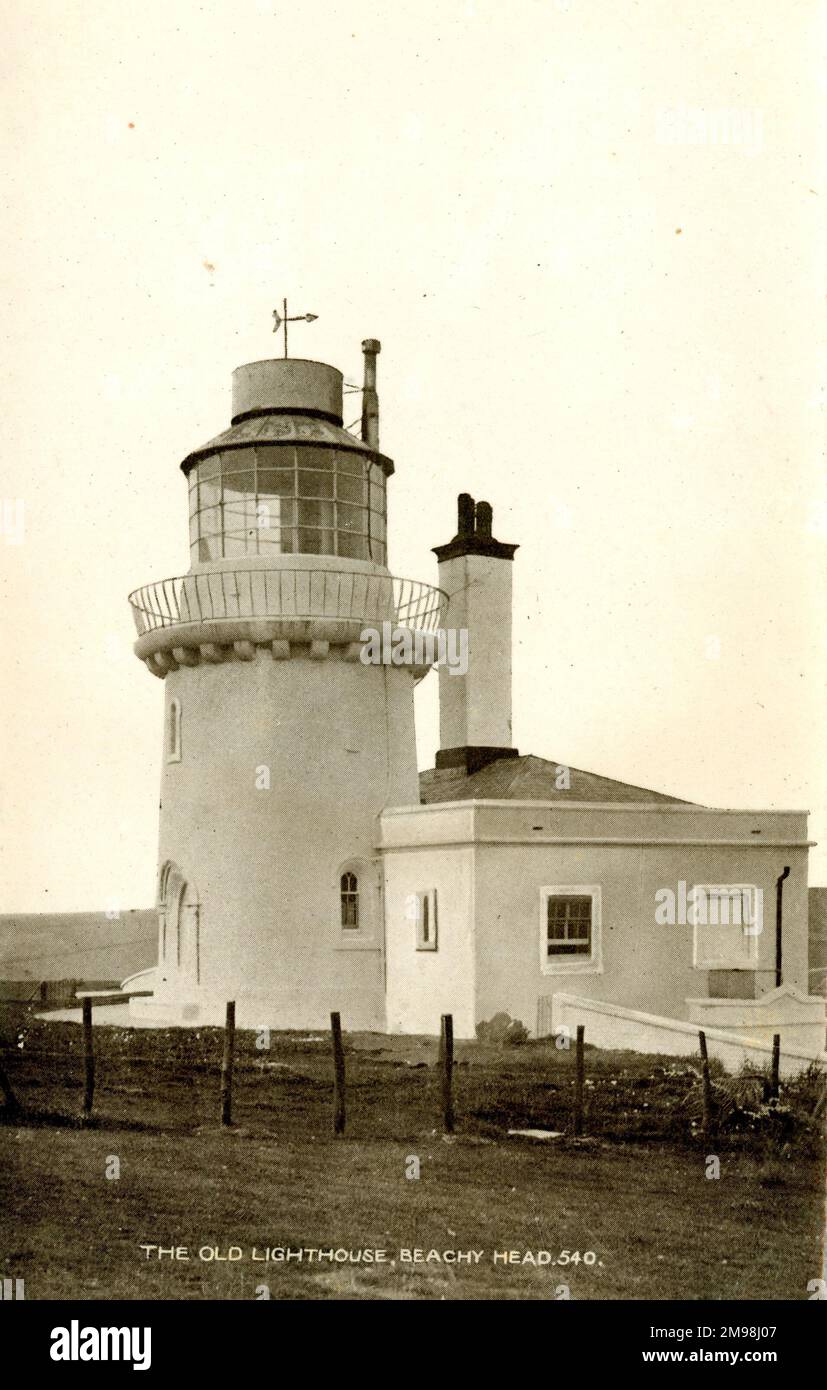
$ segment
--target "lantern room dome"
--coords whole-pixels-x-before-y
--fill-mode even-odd
[[[300,359],[267,359],[239,366],[233,373],[232,426],[189,454],[180,466],[186,475],[196,463],[214,453],[265,445],[306,445],[355,452],[367,457],[389,476],[395,471],[392,460],[373,449],[364,441],[342,427],[343,378],[339,370],[322,363]]]

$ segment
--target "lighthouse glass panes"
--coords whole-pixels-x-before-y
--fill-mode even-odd
[[[191,557],[197,562],[275,554],[321,554],[386,564],[386,481],[383,469],[359,452],[323,448],[284,445],[231,450],[202,459],[189,472]]]

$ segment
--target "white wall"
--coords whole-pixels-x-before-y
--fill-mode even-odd
[[[387,975],[387,1027],[390,1032],[436,1034],[439,1030],[441,1013],[452,1013],[457,1037],[475,1036],[474,999],[475,956],[473,945],[474,882],[473,849],[460,846],[446,848],[412,848],[384,854]],[[416,925],[409,908],[410,894],[434,889],[437,893],[437,950],[429,951],[416,950]]]
[[[383,975],[379,869],[375,862],[379,812],[386,803],[410,800],[417,792],[413,720],[413,677],[406,668],[371,667],[331,657],[317,661],[300,656],[277,661],[262,647],[253,661],[232,660],[173,671],[166,678],[166,699],[179,698],[182,710],[182,758],[163,767],[159,863],[172,859],[199,893],[201,987],[162,969],[157,1004],[199,1001],[199,1021],[221,1021],[225,1000],[235,998],[240,1026],[317,1027],[326,1025],[330,1010],[340,1010],[344,1028],[384,1027]],[[342,863],[356,857],[373,866],[359,886],[376,895],[372,939],[347,940],[340,931],[338,873]],[[269,767],[270,790],[256,788],[257,768]]]
[[[685,884],[753,884],[763,892],[763,918],[755,962],[758,993],[774,989],[776,878],[787,863],[792,870],[784,886],[784,982],[807,990],[807,875],[806,814],[789,812],[728,812],[676,806],[561,806],[557,803],[480,802],[392,810],[382,818],[388,891],[397,903],[439,875],[441,920],[454,921],[464,936],[473,920],[474,996],[470,1008],[463,997],[464,1036],[473,1036],[477,1023],[505,1010],[535,1032],[542,1003],[561,990],[672,1018],[688,1019],[688,999],[707,995],[709,970],[694,964],[694,931],[690,924],[661,925],[656,919],[656,891]],[[601,969],[543,971],[541,951],[541,887],[583,884],[601,887]],[[457,959],[425,965],[388,948],[388,999],[399,993],[393,1028],[436,1015],[429,991],[439,979],[442,1005],[448,1009],[447,994],[461,990]],[[455,866],[469,864],[471,883]],[[386,903],[391,934],[391,899]],[[438,955],[449,946],[441,937]]]
[[[756,939],[759,991],[774,987],[775,929],[775,878],[787,862],[793,871],[784,885],[784,980],[807,989],[806,850],[739,846],[483,845],[477,849],[477,1013],[486,1019],[501,1008],[521,1018],[528,1028],[535,1027],[539,997],[562,989],[673,1017],[687,1017],[686,998],[707,995],[709,970],[694,965],[694,933],[691,924],[660,925],[655,919],[655,892],[663,887],[677,890],[678,883],[751,883],[764,890],[764,928]],[[543,885],[600,884],[602,904],[602,970],[571,973],[569,961],[559,974],[542,974],[540,956],[540,890]]]

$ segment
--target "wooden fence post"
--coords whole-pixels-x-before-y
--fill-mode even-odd
[[[584,1112],[584,1093],[585,1071],[584,1046],[584,1025],[577,1025],[576,1036],[576,1061],[573,1130],[573,1134],[579,1137],[583,1134]]]
[[[771,1081],[771,1096],[778,1100],[780,1089],[780,1055],[781,1035],[777,1032],[773,1037]]]
[[[84,1088],[83,1111],[84,1116],[90,1116],[92,1111],[95,1086],[95,1065],[92,1018],[92,999],[87,996],[82,1000],[82,1013],[84,1052],[84,1063],[85,1083]]]
[[[341,1021],[339,1012],[331,1012],[331,1027],[334,1065],[334,1114],[333,1125],[335,1134],[340,1135],[345,1132],[346,1118],[346,1082],[344,1050],[342,1040]]]
[[[18,1113],[21,1107],[15,1096],[6,1072],[1,1063],[0,1066],[0,1088],[4,1097],[6,1114]]]
[[[699,1030],[699,1046],[702,1062],[703,1114],[702,1121],[704,1139],[711,1139],[714,1135],[715,1126],[714,1119],[711,1082],[706,1038],[704,1030]]]
[[[221,1121],[223,1125],[228,1126],[232,1125],[232,1100],[235,1024],[235,1001],[229,1001],[226,1005],[226,1011],[223,1052],[221,1070]]]
[[[453,1018],[451,1014],[442,1014],[441,1021],[438,1066],[440,1073],[444,1131],[449,1134],[454,1132],[453,1085],[454,1054],[453,1033]]]

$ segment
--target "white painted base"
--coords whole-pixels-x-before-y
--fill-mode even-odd
[[[289,1001],[285,999],[273,1001],[252,995],[246,996],[236,992],[236,1028],[257,1031],[265,1027],[275,1031],[322,1031],[330,1028],[330,1009],[317,1005],[311,1008],[298,995]],[[196,999],[164,1000],[156,996],[132,997],[129,1002],[129,1021],[134,1025],[201,1027],[224,1027],[227,1000],[210,998],[203,994]],[[386,1032],[384,1016],[371,998],[360,996],[350,999],[336,998],[345,1032]]]

